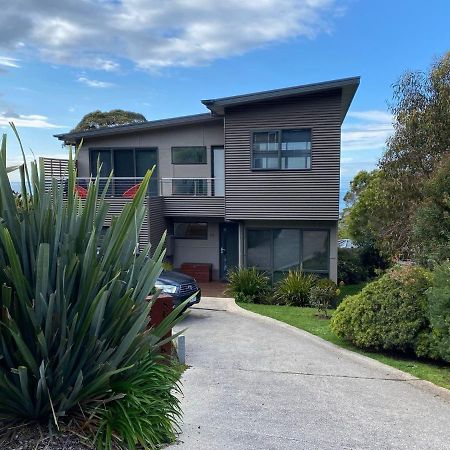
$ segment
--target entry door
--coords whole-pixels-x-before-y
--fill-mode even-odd
[[[225,196],[225,183],[224,179],[225,175],[224,146],[216,146],[212,148],[213,157],[212,172],[212,176],[214,180],[212,192],[214,196]]]
[[[223,281],[227,278],[227,274],[230,269],[239,265],[238,235],[238,224],[234,223],[220,223],[220,277]]]

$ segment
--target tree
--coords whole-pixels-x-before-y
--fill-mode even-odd
[[[450,259],[450,157],[446,157],[442,162],[434,175],[426,184],[424,189],[425,195],[425,199],[419,207],[415,215],[415,219],[413,225],[413,238],[415,246],[416,257],[423,263],[434,262],[443,262]]]
[[[349,232],[357,242],[370,242],[386,256],[393,258],[411,258],[415,256],[416,243],[413,237],[413,228],[417,210],[427,197],[427,184],[433,176],[443,157],[449,153],[450,147],[450,52],[433,64],[428,73],[416,72],[406,72],[394,86],[393,103],[390,108],[394,118],[394,133],[387,143],[387,149],[380,161],[378,170],[370,173],[364,172],[359,173],[352,182],[350,191],[346,196],[347,205],[346,219]]]
[[[103,127],[111,127],[120,125],[135,124],[147,122],[146,117],[139,113],[117,109],[106,112],[98,110],[91,112],[85,115],[72,131],[74,132],[81,131],[86,131]]]
[[[442,157],[450,151],[450,51],[439,60],[434,63],[428,73],[407,71],[394,86],[394,102],[391,108],[394,118],[394,133],[387,143],[387,149],[379,164],[384,179],[382,188],[387,201],[381,209],[374,211],[384,231],[379,230],[386,241],[384,247],[389,249],[391,256],[411,257],[415,254],[411,237],[416,208],[424,199],[425,194],[424,189],[427,182],[432,176]]]

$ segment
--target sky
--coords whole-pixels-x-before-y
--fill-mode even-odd
[[[19,130],[28,158],[43,156],[66,157],[66,151],[52,135],[70,131],[86,113],[95,110],[125,109],[143,113],[148,120],[206,112],[199,100],[311,83],[361,75],[361,83],[342,128],[341,198],[346,192],[350,179],[360,170],[375,168],[393,126],[388,104],[392,103],[392,86],[406,70],[427,70],[432,62],[450,49],[450,1],[386,0],[178,0],[16,0],[2,5],[0,19],[0,130],[8,134],[8,158],[11,165],[19,160],[19,148],[7,123],[12,120]]]

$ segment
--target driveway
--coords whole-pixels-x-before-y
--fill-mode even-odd
[[[183,375],[183,397],[184,425],[176,449],[215,450],[274,449],[450,449],[450,397],[449,392],[368,358],[337,347],[310,334],[273,320],[240,309],[229,299],[204,299],[181,324],[186,328],[186,362],[190,367]]]

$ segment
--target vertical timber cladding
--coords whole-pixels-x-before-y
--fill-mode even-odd
[[[279,219],[302,220],[338,220],[339,206],[340,150],[341,116],[341,90],[335,90],[325,93],[256,103],[227,109],[225,113],[226,185],[226,219]],[[251,170],[251,140],[253,131],[277,129],[300,129],[312,128],[312,150],[311,169],[301,170]]]

